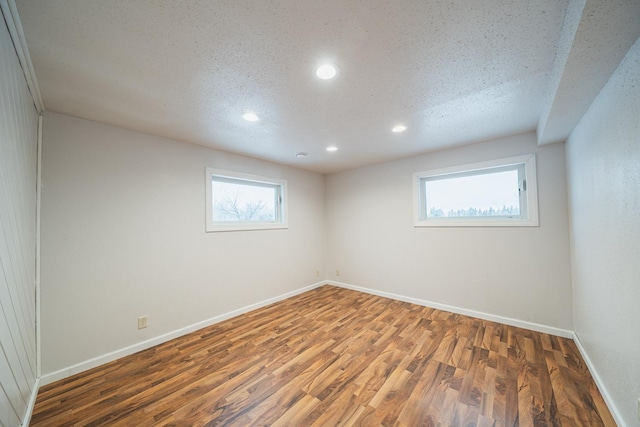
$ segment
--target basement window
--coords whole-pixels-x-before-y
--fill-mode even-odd
[[[206,232],[276,229],[288,228],[287,219],[287,180],[263,177],[211,168],[206,168]]]
[[[413,174],[414,188],[414,223],[415,227],[516,226],[538,226],[537,194],[535,156],[534,154],[428,171]]]

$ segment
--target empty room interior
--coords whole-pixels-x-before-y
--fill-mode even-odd
[[[640,426],[640,0],[321,1],[0,0],[0,311],[0,427],[95,425],[134,426],[336,426]]]

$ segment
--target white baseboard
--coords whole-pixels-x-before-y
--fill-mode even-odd
[[[553,327],[536,323],[505,317],[458,307],[391,293],[333,281],[327,281],[326,283],[336,286],[388,298],[455,313],[475,317],[486,320],[549,334],[567,338],[573,338],[573,332],[569,330]]]
[[[438,309],[451,312],[465,315],[527,329],[571,339],[575,342],[597,386],[617,425],[623,427],[627,427],[606,388],[578,337],[574,331],[549,326],[531,322],[490,314],[434,302],[391,293],[333,281],[326,281],[327,284],[370,294]]]
[[[573,331],[472,310],[377,290],[328,280],[315,283],[305,287],[234,310],[188,326],[168,333],[74,365],[45,375],[37,379],[28,403],[23,426],[28,426],[31,418],[39,387],[76,374],[173,339],[242,314],[283,300],[319,287],[326,284],[370,294],[465,315],[549,334],[573,339],[586,363],[597,386],[618,425],[625,427],[624,422],[577,335]]]
[[[27,406],[22,424],[20,425],[24,427],[29,426],[33,412],[36,400],[40,385],[40,378],[36,378]]]
[[[88,360],[79,363],[57,371],[43,375],[39,380],[40,387],[51,383],[146,349],[200,329],[265,306],[305,292],[326,284],[416,304],[470,316],[523,328],[573,339],[574,335],[572,331],[520,320],[490,314],[434,302],[348,284],[334,281],[321,281],[299,289],[240,308],[185,327]]]
[[[608,391],[597,372],[579,338],[575,332],[573,332],[573,340],[586,363],[589,370],[594,381],[613,417],[618,426],[625,427],[626,424],[623,420]]]
[[[252,304],[170,332],[135,344],[115,351],[107,354],[96,357],[57,371],[43,375],[39,380],[41,386],[46,385],[115,360],[135,353],[184,335],[245,313],[274,303],[308,291],[316,288],[327,283],[322,281],[293,291]]]

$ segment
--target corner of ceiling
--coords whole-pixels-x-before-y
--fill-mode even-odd
[[[536,132],[539,145],[565,141],[580,121],[640,34],[640,2],[624,0],[613,0],[605,2],[601,0],[571,0],[568,7],[549,84],[550,90],[543,108]]]
[[[558,44],[555,60],[549,80],[549,89],[539,122],[536,130],[538,145],[542,145],[557,142],[563,138],[557,135],[551,136],[550,128],[553,127],[553,119],[551,115],[554,109],[561,87],[566,68],[572,49],[579,24],[586,4],[586,0],[571,0],[568,6],[560,38]]]
[[[15,0],[0,0],[0,7],[10,34],[29,89],[36,109],[39,115],[46,110],[44,104],[41,94],[27,44],[18,12],[18,9]]]

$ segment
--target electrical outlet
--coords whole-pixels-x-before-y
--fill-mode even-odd
[[[319,277],[320,275],[320,274],[319,270],[316,270],[316,277]]]
[[[138,329],[142,329],[147,328],[148,317],[146,316],[140,316],[142,317],[138,317]]]
[[[340,270],[338,269],[336,269],[336,274],[335,274],[338,278],[340,275]]]

